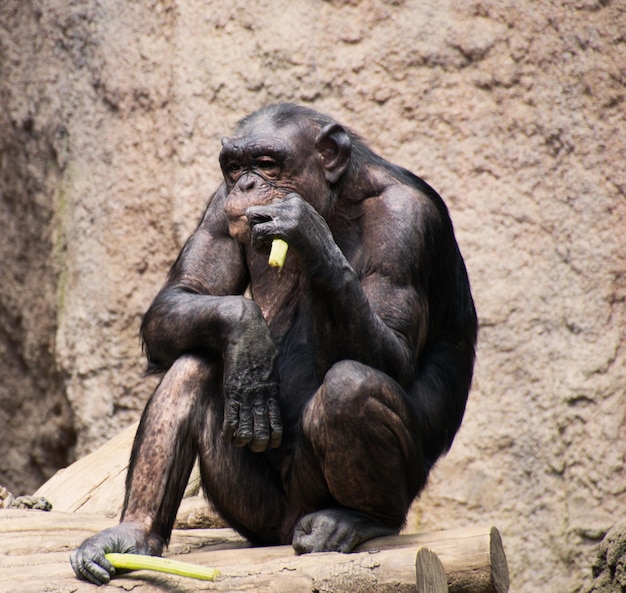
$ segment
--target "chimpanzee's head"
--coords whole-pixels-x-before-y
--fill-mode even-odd
[[[308,202],[323,216],[327,216],[332,207],[336,194],[333,190],[344,174],[350,162],[352,146],[350,135],[342,126],[330,118],[309,109],[291,104],[279,104],[261,109],[240,121],[232,137],[222,139],[222,149],[219,158],[228,195],[225,206],[231,236],[243,242],[249,239],[249,228],[245,215],[246,210],[251,206],[268,204],[295,192]]]

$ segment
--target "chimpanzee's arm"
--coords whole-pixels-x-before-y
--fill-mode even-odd
[[[332,320],[333,343],[337,344],[342,358],[352,358],[379,368],[406,386],[415,374],[414,366],[428,330],[429,303],[423,279],[419,278],[420,270],[431,265],[427,242],[428,224],[433,235],[437,233],[437,211],[414,191],[400,185],[385,195],[373,199],[372,207],[364,207],[365,214],[360,222],[362,250],[366,260],[364,273],[358,274],[339,248],[325,220],[303,199],[295,195],[269,206],[251,208],[247,214],[253,225],[253,240],[259,245],[267,241],[268,237],[284,238],[296,252],[303,268],[311,279],[311,284],[321,306],[325,307]]]
[[[246,271],[240,246],[229,236],[220,205],[224,197],[221,187],[211,199],[201,222],[196,230],[187,241],[170,271],[164,286],[157,295],[143,319],[141,330],[149,363],[155,369],[167,369],[181,354],[191,352],[220,353],[236,319],[245,314],[240,310],[246,305],[240,301],[247,282]]]
[[[266,323],[257,304],[241,295],[247,283],[247,273],[240,245],[228,235],[221,202],[225,194],[219,189],[208,207],[202,222],[187,242],[170,272],[165,285],[158,294],[144,317],[141,331],[150,368],[166,370],[180,355],[192,353],[223,362],[225,403],[224,436],[236,446],[250,445],[252,450],[261,451],[280,444],[282,430],[278,408],[278,379],[276,375],[276,348]]]

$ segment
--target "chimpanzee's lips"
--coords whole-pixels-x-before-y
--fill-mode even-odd
[[[242,243],[249,242],[251,234],[250,227],[248,219],[244,213],[238,216],[228,215],[228,224],[229,234],[235,239]]]

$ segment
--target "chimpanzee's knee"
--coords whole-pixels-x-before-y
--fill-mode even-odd
[[[208,381],[215,377],[215,365],[209,363],[203,358],[199,356],[191,354],[185,354],[177,359],[166,373],[165,378],[179,385],[192,389],[198,387],[203,388]]]
[[[190,414],[198,416],[196,407],[203,398],[209,384],[215,380],[216,372],[215,365],[196,355],[186,354],[178,358],[165,373],[147,405],[142,419],[142,423],[156,414],[166,420],[174,418],[180,419],[185,418]]]
[[[369,419],[374,423],[390,413],[409,429],[413,428],[414,423],[407,397],[400,385],[383,372],[353,360],[344,360],[333,365],[326,375],[321,388],[316,395],[304,419],[312,413],[321,417],[326,427],[332,426],[336,423],[343,428],[347,427],[345,423],[360,424],[367,433],[368,428],[361,423]]]
[[[426,475],[423,463],[421,441],[406,395],[400,385],[380,371],[354,361],[343,361],[333,366],[326,375],[323,384],[308,405],[303,418],[303,449],[310,464],[318,467],[333,499],[342,506],[364,512],[383,520],[388,525],[400,527],[411,502],[425,483]]]

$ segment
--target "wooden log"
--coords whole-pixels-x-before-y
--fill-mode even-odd
[[[296,556],[291,546],[215,551],[202,555],[194,552],[186,560],[219,568],[224,573],[215,591],[243,591],[254,582],[260,591],[274,591],[270,584],[282,579],[285,573],[297,578],[302,591],[322,590],[334,593],[365,591],[416,591],[415,563],[418,552],[426,547],[439,557],[445,572],[450,593],[506,593],[509,588],[508,568],[499,532],[494,527],[473,527],[463,529],[421,534],[414,534],[376,538],[358,547],[354,553],[345,555],[330,553]],[[255,575],[251,582],[246,575]]]
[[[128,590],[138,593],[161,593],[165,590],[186,593],[205,591],[232,592],[257,591],[261,593],[323,591],[330,593],[372,591],[401,593],[417,591],[416,561],[420,550],[427,548],[438,556],[445,570],[449,589],[452,593],[507,593],[508,575],[500,538],[495,529],[477,527],[435,533],[379,538],[362,545],[357,553],[347,554],[328,553],[296,556],[291,546],[253,548],[231,529],[175,530],[166,556],[216,568],[223,574],[213,583],[142,571],[117,577],[108,586],[98,589],[99,593]],[[44,590],[94,593],[94,586],[74,578],[68,561],[69,553],[86,537],[115,523],[100,517],[68,513],[3,510],[0,514],[0,590],[4,593],[39,593]],[[504,563],[495,568],[489,565],[494,562]],[[492,578],[499,573],[500,579]]]
[[[294,593],[323,591],[327,593],[364,593],[368,592],[391,593],[447,593],[448,589],[445,571],[442,564],[433,552],[429,552],[430,556],[420,555],[425,550],[417,544],[406,548],[396,548],[348,554],[320,553],[295,556],[291,550],[284,547],[230,551],[218,551],[190,555],[185,559],[219,568],[221,576],[214,584],[212,590],[222,592],[241,592],[245,591]],[[491,590],[479,586],[465,591],[481,593]]]
[[[480,526],[423,534],[408,534],[374,539],[361,545],[357,550],[362,551],[380,547],[388,549],[413,545],[427,547],[437,554],[445,568],[450,591],[468,592],[481,591],[492,593],[503,593],[507,591],[510,583],[507,563],[501,536],[495,527]]]
[[[449,593],[446,575],[443,565],[436,554],[427,548],[423,548],[417,552],[415,565],[417,593]]]
[[[122,431],[95,451],[83,457],[68,467],[60,470],[37,490],[34,496],[43,496],[51,502],[55,510],[64,512],[101,513],[111,517],[119,517],[123,503],[125,490],[124,484],[131,450],[138,423],[135,423]]]

